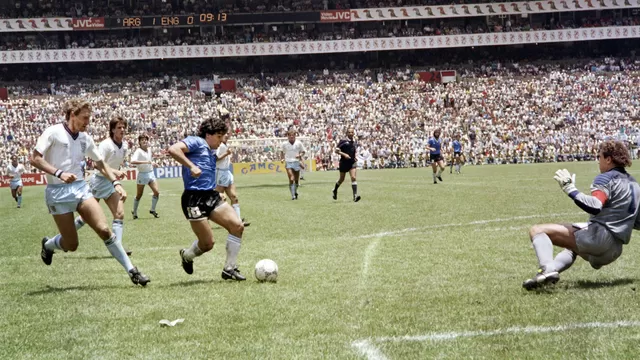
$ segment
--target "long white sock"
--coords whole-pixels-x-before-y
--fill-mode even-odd
[[[436,180],[436,174],[434,171],[433,176],[434,183]]]
[[[193,261],[194,258],[200,256],[204,253],[198,246],[198,240],[195,240],[192,244],[190,248],[186,249],[184,253],[183,254],[184,258],[189,261]]]
[[[553,245],[548,235],[544,233],[540,233],[533,236],[532,241],[533,246],[536,254],[538,258],[540,268],[546,269],[549,264],[553,261]]]
[[[60,234],[58,234],[53,237],[48,239],[44,246],[47,250],[53,251],[58,250],[64,250],[61,246],[61,242],[62,238]]]
[[[152,202],[150,211],[155,211],[157,203],[159,199],[159,195],[157,196],[152,196]]]
[[[140,199],[135,198],[134,200],[133,211],[133,215],[136,216],[137,216],[138,207],[139,205]]]
[[[240,209],[240,205],[238,204],[233,204],[232,206],[237,214],[239,219],[242,219]]]
[[[296,197],[295,196],[295,184],[291,184],[290,186],[290,190],[292,198]]]
[[[233,235],[229,234],[227,238],[226,247],[227,256],[225,266],[225,270],[235,269],[237,266],[237,257],[239,253],[241,246],[241,238],[237,237]]]
[[[118,239],[114,233],[110,238],[104,241],[105,245],[113,257],[124,267],[127,272],[134,268],[121,243]]]
[[[577,254],[572,251],[568,249],[565,249],[558,254],[553,261],[552,264],[553,269],[549,269],[554,271],[562,272],[569,268],[575,261]]]
[[[112,229],[118,240],[118,241],[122,242],[123,232],[123,220],[115,219],[114,219],[112,223]]]

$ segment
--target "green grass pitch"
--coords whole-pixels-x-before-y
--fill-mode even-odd
[[[130,196],[126,204],[124,244],[133,251],[132,262],[153,279],[146,288],[135,287],[95,234],[87,226],[81,230],[78,252],[54,255],[52,266],[45,266],[39,258],[40,238],[56,234],[54,222],[45,209],[42,187],[25,187],[22,209],[17,209],[6,187],[0,192],[0,322],[0,359],[462,359],[500,359],[637,358],[640,333],[640,297],[635,289],[640,281],[640,241],[636,233],[618,261],[596,272],[582,259],[562,275],[557,286],[538,292],[523,291],[520,283],[534,273],[538,264],[527,234],[531,224],[547,222],[579,222],[587,219],[551,178],[556,169],[564,167],[577,174],[578,188],[586,192],[597,171],[597,163],[582,163],[464,167],[462,175],[444,174],[444,182],[433,186],[430,169],[375,170],[357,173],[362,202],[352,203],[349,179],[342,185],[337,202],[330,197],[338,172],[308,173],[299,190],[300,200],[291,201],[284,174],[236,176],[243,216],[253,223],[245,231],[238,265],[249,280],[240,284],[221,280],[226,232],[212,224],[217,242],[212,251],[197,259],[191,277],[181,269],[178,251],[195,239],[180,209],[181,179],[160,180],[159,220],[149,215],[150,189],[145,190],[137,221],[130,216],[135,183],[124,184]],[[263,257],[277,261],[280,272],[277,284],[257,283],[253,276],[253,265]],[[186,319],[176,327],[160,328],[159,319]]]

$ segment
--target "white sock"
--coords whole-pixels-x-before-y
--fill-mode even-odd
[[[225,265],[225,270],[235,269],[237,266],[237,257],[239,253],[241,246],[241,238],[237,237],[233,235],[229,234],[227,239],[226,246],[227,257]]]
[[[57,235],[53,237],[48,239],[45,243],[44,247],[48,250],[53,251],[58,250],[62,250],[64,251],[60,243],[62,238],[60,234],[57,234]]]
[[[434,171],[433,176],[434,183],[436,180],[436,174]]]
[[[296,197],[295,196],[295,184],[291,184],[290,186],[290,190],[292,198]]]
[[[152,203],[150,211],[151,211],[155,212],[156,206],[159,199],[159,194],[156,198],[156,196],[152,196]]]
[[[240,205],[238,204],[233,204],[232,206],[237,214],[239,219],[243,219],[241,218]]]
[[[74,223],[76,230],[79,230],[81,228],[85,225],[85,223],[81,217],[82,216],[77,216],[74,221]]]
[[[122,242],[123,232],[123,220],[115,219],[114,219],[112,223],[112,229],[118,240],[118,241]]]
[[[553,245],[548,235],[544,233],[540,233],[533,236],[532,241],[533,246],[536,254],[538,258],[540,268],[546,269],[549,264],[553,261]]]
[[[127,272],[134,268],[121,243],[117,238],[115,234],[111,234],[113,235],[107,240],[103,242],[113,257],[124,267]]]
[[[183,254],[183,257],[188,261],[193,261],[194,258],[200,256],[204,253],[198,246],[198,240],[195,240],[192,244],[190,248],[186,249]]]
[[[136,216],[137,216],[137,213],[140,200],[138,199],[134,199],[133,211],[133,215]]]

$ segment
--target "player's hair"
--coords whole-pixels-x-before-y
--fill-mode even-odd
[[[138,142],[139,142],[144,139],[145,139],[149,140],[149,136],[146,134],[142,134],[138,136]]]
[[[600,144],[599,149],[601,156],[606,157],[611,157],[613,164],[617,167],[630,167],[632,163],[629,152],[625,144],[619,141],[607,140]]]
[[[291,126],[287,132],[287,135],[293,134],[296,135],[297,133],[297,132],[294,128],[293,130],[293,126]]]
[[[438,128],[434,130],[433,135],[434,137],[436,133],[437,133],[441,134],[441,130],[442,129]]]
[[[112,140],[114,136],[114,131],[118,124],[123,124],[126,129],[128,125],[124,118],[120,116],[116,116],[110,120],[109,127],[109,135]]]
[[[79,98],[74,98],[65,102],[63,106],[63,112],[67,121],[70,119],[71,114],[76,116],[84,109],[92,110],[91,106],[89,102]]]
[[[210,118],[203,121],[199,126],[197,135],[202,138],[206,138],[207,133],[208,134],[212,135],[217,134],[226,134],[228,131],[228,127],[226,123],[223,119],[217,118]]]
[[[11,161],[13,161],[15,158],[16,162],[18,160],[18,156],[16,155],[12,155],[11,157]]]

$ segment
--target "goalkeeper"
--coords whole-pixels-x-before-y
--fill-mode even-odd
[[[523,286],[527,291],[559,281],[559,274],[570,267],[578,255],[587,261],[595,270],[613,262],[621,255],[623,245],[629,244],[633,228],[640,228],[640,221],[636,222],[640,192],[640,186],[632,176],[626,172],[625,168],[631,166],[629,151],[623,143],[618,141],[606,141],[600,144],[597,157],[600,173],[593,181],[590,195],[580,192],[575,185],[575,174],[570,174],[566,169],[557,171],[554,177],[566,194],[573,200],[576,205],[590,215],[588,222],[579,224],[545,224],[532,226],[529,232],[532,243],[539,262],[539,269],[533,278],[524,281]],[[553,258],[553,245],[564,248],[557,256]]]

